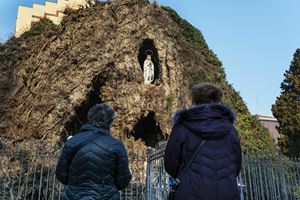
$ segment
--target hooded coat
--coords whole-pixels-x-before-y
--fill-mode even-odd
[[[56,176],[59,181],[66,185],[63,195],[63,200],[120,200],[119,191],[127,187],[131,179],[131,174],[128,167],[128,159],[126,150],[123,144],[120,140],[113,138],[107,129],[100,129],[90,124],[85,124],[80,130],[80,132],[67,141],[64,146],[56,168]],[[84,141],[92,135],[90,134],[97,134],[97,137],[84,145],[76,152],[76,148]]]
[[[205,138],[206,142],[186,172],[182,177],[176,193],[176,200],[240,200],[236,177],[239,173],[241,168],[241,151],[240,142],[236,130],[233,125],[235,117],[232,111],[223,105],[217,104],[204,104],[183,110],[175,114],[174,119],[174,125],[169,139],[167,145],[164,158],[166,171],[173,177],[177,177],[181,172],[201,141]]]

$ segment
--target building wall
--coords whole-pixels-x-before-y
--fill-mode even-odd
[[[33,22],[36,22],[45,17],[49,19],[54,22],[53,23],[59,25],[64,15],[63,13],[66,8],[77,9],[88,6],[87,1],[85,0],[57,0],[57,2],[55,3],[46,1],[44,5],[39,4],[35,4],[34,3],[32,7],[20,6],[18,8],[18,12],[15,31],[15,36],[18,37],[23,33],[29,30]]]
[[[280,133],[279,135],[277,128],[276,130],[276,126],[280,125],[279,124],[278,122],[270,121],[260,121],[263,126],[268,129],[272,137],[275,139],[276,143],[278,143],[278,138],[280,137]]]
[[[280,135],[276,127],[280,125],[279,124],[276,118],[269,116],[259,115],[255,116],[257,117],[258,121],[260,121],[260,124],[261,123],[263,127],[267,128],[272,137],[275,139],[276,143],[278,143],[278,139],[280,136]]]

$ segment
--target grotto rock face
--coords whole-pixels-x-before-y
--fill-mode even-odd
[[[88,108],[95,103],[105,102],[111,105],[116,111],[116,118],[112,131],[115,136],[132,135],[136,124],[150,113],[154,113],[152,116],[164,135],[169,134],[171,126],[171,117],[177,108],[188,104],[189,100],[188,91],[188,82],[184,80],[182,69],[189,67],[201,67],[201,54],[198,54],[197,65],[191,65],[188,58],[181,56],[194,51],[186,42],[175,37],[180,33],[165,11],[154,5],[150,5],[142,1],[117,1],[110,4],[98,4],[93,7],[70,14],[64,21],[61,26],[64,30],[49,38],[43,37],[36,41],[28,41],[26,45],[33,43],[39,43],[38,53],[34,54],[28,59],[21,62],[15,72],[17,84],[13,94],[14,102],[11,112],[6,114],[6,118],[15,118],[14,121],[7,120],[6,137],[11,136],[15,139],[49,139],[74,134],[85,121]],[[143,78],[143,63],[146,58],[147,49],[153,53],[152,58],[155,68],[155,80],[153,84],[145,85]]]
[[[113,135],[123,139],[129,138],[142,139],[149,146],[154,146],[158,141],[166,139],[171,130],[172,115],[179,109],[190,106],[189,88],[195,81],[195,74],[198,81],[213,81],[219,79],[220,67],[207,63],[202,53],[194,47],[184,38],[180,29],[167,12],[155,4],[149,4],[141,0],[122,0],[109,3],[98,3],[89,8],[75,11],[66,16],[61,25],[41,34],[30,37],[21,36],[17,43],[19,51],[25,55],[15,62],[12,68],[14,80],[2,97],[6,103],[1,107],[2,119],[0,130],[1,137],[17,140],[45,140],[55,142],[62,140],[69,135],[76,133],[86,120],[87,111],[93,104],[105,102],[111,105],[116,111],[116,119],[112,128]],[[143,65],[147,55],[146,51],[151,51],[154,68],[154,80],[152,84],[144,84]],[[226,89],[227,85],[225,78],[222,82]],[[3,62],[1,66],[2,72],[4,67]]]

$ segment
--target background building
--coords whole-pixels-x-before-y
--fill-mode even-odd
[[[85,0],[58,0],[55,2],[45,1],[45,3],[43,4],[33,3],[32,7],[22,6],[18,6],[18,12],[15,31],[15,36],[18,37],[23,33],[29,30],[32,24],[32,23],[37,22],[41,19],[44,18],[50,19],[54,24],[58,25],[62,21],[64,14],[64,10],[67,8],[75,10],[83,7],[87,7],[91,1]]]
[[[279,126],[279,124],[277,120],[277,119],[272,116],[266,115],[256,115],[256,117],[260,123],[261,123],[263,127],[267,128],[273,138],[275,139],[276,143],[278,143],[278,139],[280,136],[280,135],[276,127],[277,126]]]

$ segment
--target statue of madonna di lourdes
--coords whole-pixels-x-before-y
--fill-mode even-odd
[[[143,68],[144,72],[144,84],[151,84],[153,82],[154,78],[154,65],[151,59],[151,55],[148,54],[145,61],[144,62]]]

